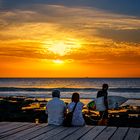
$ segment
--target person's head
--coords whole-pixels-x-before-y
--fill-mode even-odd
[[[106,91],[107,91],[109,86],[107,86],[109,85],[105,83],[102,85],[102,89]]]
[[[56,97],[60,98],[60,91],[56,89],[55,88],[52,92],[52,96],[53,98]]]
[[[72,94],[72,102],[79,102],[80,97],[79,94],[80,93],[76,93],[76,92]]]

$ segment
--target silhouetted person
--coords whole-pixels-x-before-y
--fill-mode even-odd
[[[103,98],[105,109],[104,111],[99,111],[100,115],[100,118],[107,119],[108,117],[108,99],[107,101],[108,94],[107,89],[108,91],[108,84],[103,84],[102,86],[102,90],[98,91],[97,96],[97,98],[102,97],[103,97]]]

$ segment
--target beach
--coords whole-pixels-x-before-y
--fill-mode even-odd
[[[19,97],[14,96],[16,97],[1,97],[0,100],[0,107],[1,105],[0,112],[0,121],[22,122],[30,122],[37,123],[35,122],[43,123],[47,123],[47,116],[45,112],[47,102],[52,98],[41,99],[43,98],[29,98],[23,97],[17,96]],[[109,118],[108,125],[110,126],[114,126],[133,127],[140,127],[139,121],[140,117],[140,106],[129,105],[125,104],[127,105],[122,105],[122,106],[116,109],[110,109],[109,112]],[[94,110],[88,110],[87,106],[86,105],[89,101],[92,101],[89,99],[82,99],[81,101],[86,104],[84,105],[83,111],[82,111],[87,125],[96,125],[98,124],[99,116],[99,112]],[[70,101],[70,99],[63,99],[67,105]],[[140,100],[136,100],[139,101],[140,101]]]

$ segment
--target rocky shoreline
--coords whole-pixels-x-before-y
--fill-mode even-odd
[[[33,98],[28,98],[20,96],[21,97],[15,96],[17,97],[0,97],[0,121],[7,121],[14,122],[12,121],[26,122],[47,123],[47,116],[45,113],[45,107],[47,103],[47,100],[40,100]],[[126,106],[122,106],[114,110],[109,110],[109,114],[108,125],[110,126],[114,126],[133,127],[140,127],[140,122],[139,124],[140,116],[140,106],[134,106],[124,105]],[[89,110],[85,107],[83,110],[83,114],[87,125],[97,125],[98,123],[99,117],[98,112],[91,110]]]

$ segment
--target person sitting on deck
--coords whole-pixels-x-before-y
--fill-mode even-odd
[[[80,97],[78,93],[73,93],[72,97],[72,101],[69,105],[68,103],[68,110],[71,112],[73,109],[76,103],[77,103],[77,104],[73,113],[72,124],[72,126],[83,126],[85,123],[85,121],[83,117],[82,111],[84,104],[78,100],[80,100]]]
[[[46,112],[48,115],[48,124],[57,125],[61,125],[63,124],[64,116],[64,115],[66,111],[66,103],[65,105],[64,101],[60,100],[60,91],[55,89],[55,90],[52,91],[52,95],[53,99],[49,101],[48,102],[46,106]]]

